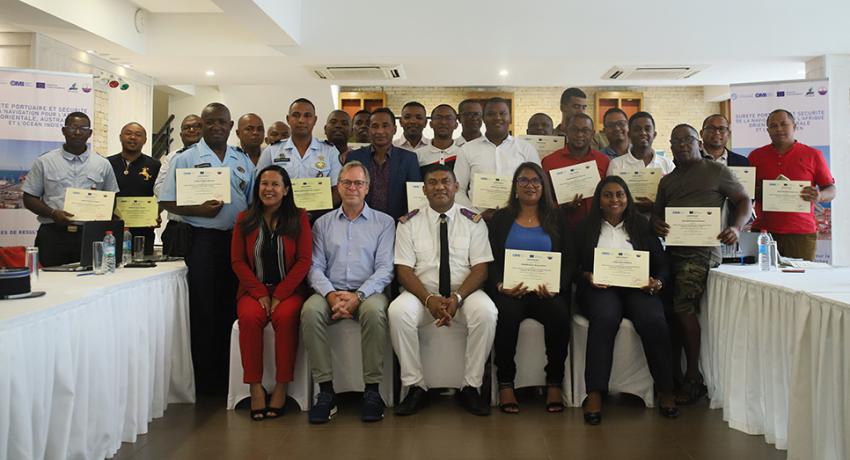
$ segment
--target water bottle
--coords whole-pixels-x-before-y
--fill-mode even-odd
[[[133,236],[130,232],[128,227],[125,227],[123,232],[122,251],[122,261],[121,265],[122,267],[132,262],[132,252]]]
[[[106,231],[106,234],[103,240],[104,252],[104,272],[107,274],[111,274],[115,273],[116,267],[116,240],[111,231]]]
[[[757,240],[758,246],[758,261],[759,271],[771,271],[771,259],[770,252],[771,238],[766,230],[762,230]]]

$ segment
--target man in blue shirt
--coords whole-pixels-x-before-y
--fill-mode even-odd
[[[319,384],[320,390],[316,403],[309,413],[309,423],[326,423],[336,411],[331,355],[327,337],[328,326],[342,319],[356,319],[361,325],[361,347],[365,388],[361,417],[363,421],[379,421],[383,418],[384,404],[378,391],[382,375],[388,323],[386,313],[388,298],[382,293],[393,277],[393,250],[395,230],[393,218],[368,206],[365,201],[371,183],[368,169],[357,161],[347,163],[342,169],[337,187],[342,200],[341,207],[319,218],[313,226],[313,254],[309,282],[316,293],[304,303],[301,315],[301,335],[308,351],[313,380]]]
[[[229,109],[221,103],[210,103],[201,112],[203,136],[201,140],[174,158],[169,165],[168,175],[159,196],[160,205],[169,212],[181,215],[190,229],[190,247],[185,259],[188,270],[192,352],[198,392],[202,394],[216,393],[224,389],[226,384],[230,329],[236,317],[235,305],[237,281],[232,271],[230,257],[231,231],[238,214],[247,208],[254,178],[253,165],[248,157],[226,144],[233,125]],[[199,205],[177,206],[176,175],[182,168],[229,167],[231,203],[211,199]]]

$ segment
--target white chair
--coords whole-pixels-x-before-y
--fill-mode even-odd
[[[239,340],[239,328],[238,320],[233,323],[231,336],[229,378],[229,387],[227,401],[227,410],[233,410],[240,401],[250,396],[250,388],[248,384],[243,383],[243,369],[241,361],[241,354]],[[308,410],[310,397],[310,376],[307,355],[301,340],[299,340],[294,371],[294,380],[287,385],[287,395],[296,401],[302,411]],[[275,384],[275,369],[274,330],[270,322],[264,329],[263,340],[264,344],[263,351],[263,385],[267,391],[271,391]]]
[[[425,381],[428,388],[462,388],[464,381],[465,357],[467,334],[467,326],[458,322],[452,322],[450,327],[437,327],[431,322],[423,326],[419,327],[420,353]],[[406,389],[402,389],[402,398],[406,393]]]
[[[650,374],[640,338],[631,321],[624,318],[615,339],[611,376],[609,382],[609,391],[632,394],[641,398],[647,407],[654,407],[654,382]],[[572,357],[572,406],[579,407],[587,395],[584,376],[585,368],[587,338],[589,323],[587,319],[581,315],[575,314],[572,321],[572,336],[570,353]]]

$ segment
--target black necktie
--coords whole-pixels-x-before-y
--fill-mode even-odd
[[[439,292],[441,296],[448,297],[451,292],[451,286],[449,260],[448,227],[447,219],[445,214],[440,214],[440,255],[439,278]]]

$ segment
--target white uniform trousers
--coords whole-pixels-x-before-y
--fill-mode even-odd
[[[402,385],[409,387],[415,385],[426,389],[420,354],[420,346],[418,329],[422,326],[434,327],[434,319],[421,302],[411,293],[403,292],[391,303],[388,310],[390,335],[393,347],[399,359]],[[465,299],[463,304],[454,317],[452,323],[466,324],[467,330],[467,337],[465,355],[464,384],[478,389],[482,384],[485,364],[494,340],[498,312],[495,305],[488,295],[481,290],[476,290]]]

